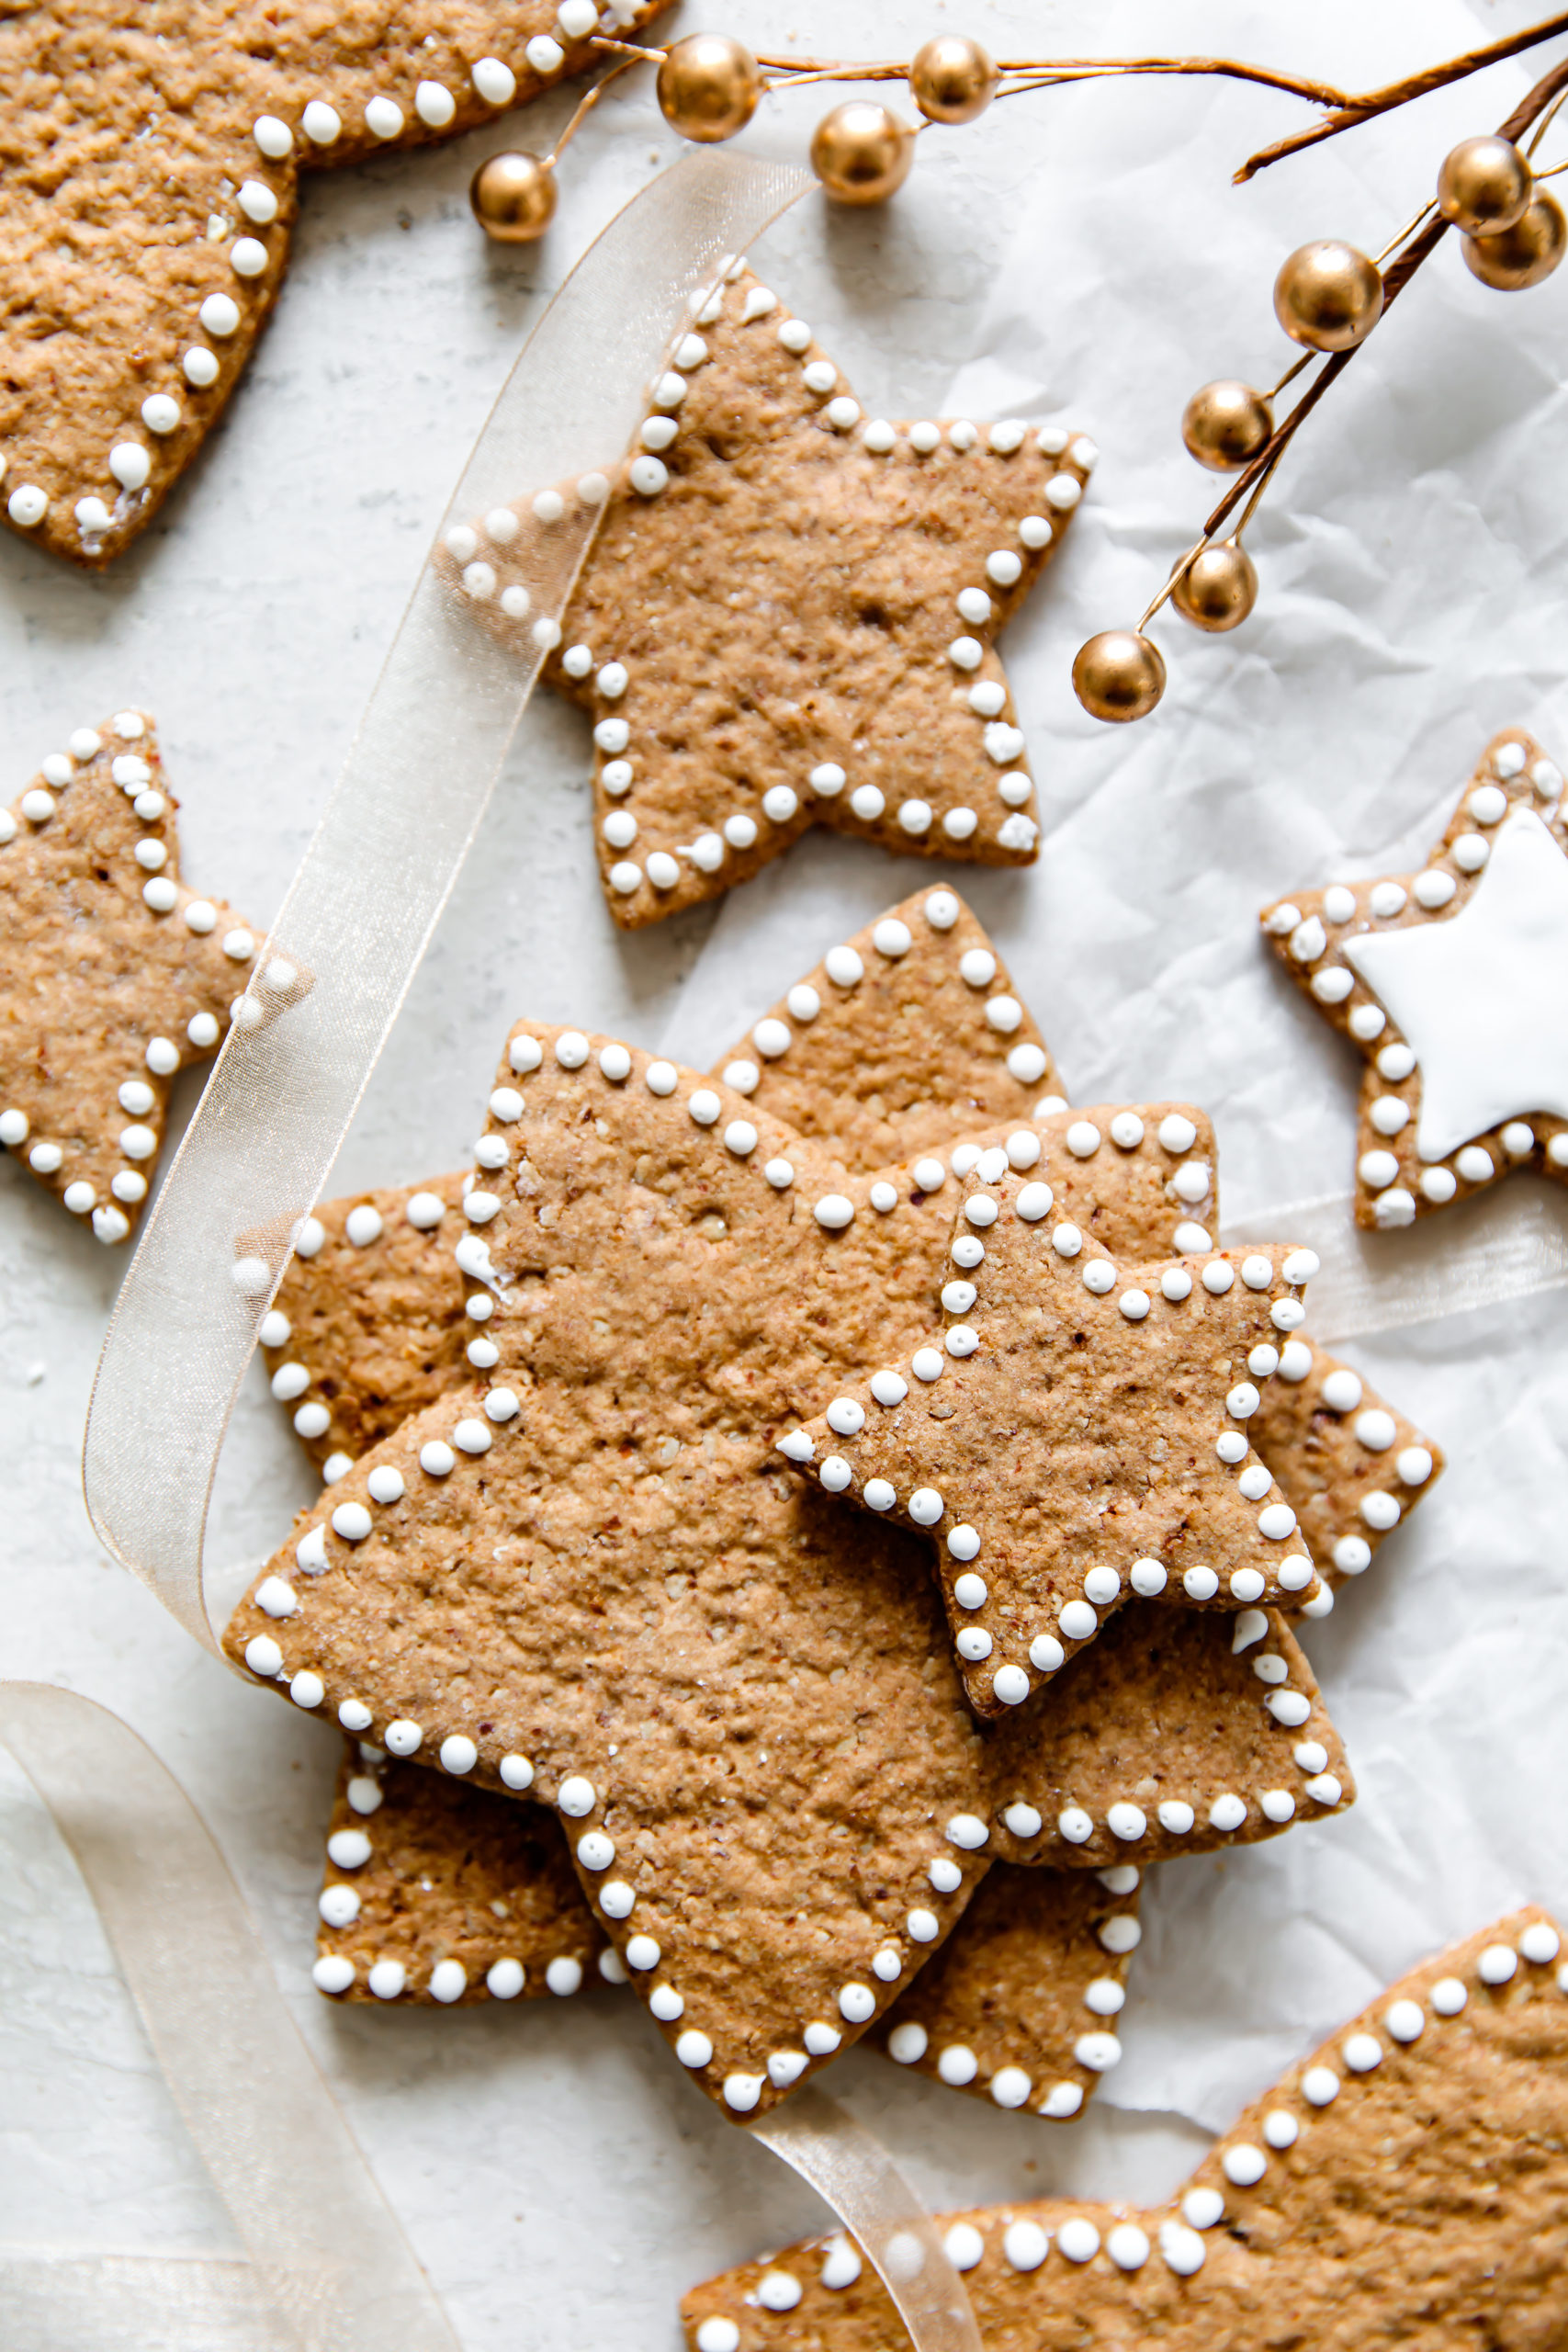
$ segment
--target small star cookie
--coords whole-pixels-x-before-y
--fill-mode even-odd
[[[106,564],[146,526],[221,412],[280,290],[300,172],[461,134],[590,64],[601,12],[593,0],[337,0],[327,9],[255,0],[72,0],[71,6],[0,10],[0,141],[7,160],[5,237],[0,243],[0,495],[11,528],[84,565]],[[622,31],[653,17],[667,0],[629,0],[604,11],[605,28]]]
[[[1265,2345],[1316,2352],[1378,2344],[1463,2352],[1479,2344],[1544,2346],[1563,2341],[1568,2317],[1568,1972],[1558,1969],[1562,1938],[1543,1911],[1516,1913],[1409,1973],[1247,2109],[1173,2199],[1153,2209],[1049,2198],[943,2217],[944,2249],[964,2276],[984,2345],[997,2348],[1159,2346],[1162,2352],[1261,2352]],[[872,2267],[844,2260],[839,2238],[806,2242],[705,2282],[682,2305],[689,2352],[892,2352],[902,2327]]]
[[[1562,773],[1529,735],[1514,729],[1491,743],[1429,863],[1419,874],[1304,891],[1263,911],[1263,933],[1293,978],[1366,1057],[1358,1138],[1356,1222],[1365,1227],[1396,1227],[1484,1188],[1516,1167],[1568,1180],[1568,1046],[1556,1010],[1568,985],[1568,828]]]
[[[845,1388],[823,1413],[781,1438],[781,1451],[832,1494],[848,1495],[874,1514],[931,1535],[971,1706],[987,1717],[1024,1703],[1132,1593],[1203,1607],[1311,1606],[1320,1589],[1296,1516],[1244,1433],[1279,1361],[1279,1340],[1304,1317],[1298,1293],[1318,1266],[1314,1253],[1282,1247],[1120,1268],[1074,1216],[1069,1174],[1075,1128],[1099,1132],[1095,1118],[1065,1114],[1043,1125],[1062,1156],[1040,1148],[1021,1178],[999,1147],[978,1159],[956,1218],[942,1302],[947,1322],[908,1346],[877,1350],[883,1368]],[[1140,1144],[1152,1121],[1140,1111],[1111,1114],[1136,1126]]]
[[[0,895],[8,945],[0,984],[0,1140],[106,1244],[125,1240],[135,1223],[158,1159],[173,1074],[217,1052],[256,952],[257,937],[226,905],[197,896],[179,880],[175,798],[167,790],[152,723],[145,714],[126,709],[99,728],[77,730],[0,820]]]
[[[1055,550],[1096,458],[1093,443],[1058,428],[870,421],[807,326],[745,272],[712,295],[657,385],[637,454],[614,471],[502,508],[447,535],[446,574],[482,620],[522,651],[559,643],[551,680],[584,703],[595,724],[595,833],[607,903],[623,927],[645,925],[744,881],[816,823],[897,851],[1016,865],[1033,862],[1039,830],[1023,737],[994,641]],[[605,504],[604,517],[561,628],[527,619],[549,569],[549,537],[570,494]]]

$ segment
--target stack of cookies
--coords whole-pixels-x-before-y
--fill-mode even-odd
[[[593,1975],[637,1990],[682,2064],[733,2118],[756,2115],[866,2033],[896,2061],[1001,2105],[1070,2118],[1115,2061],[1143,1868],[1155,1860],[1256,1841],[1348,1805],[1352,1776],[1290,1621],[1322,1614],[1438,1475],[1438,1449],[1305,1336],[1302,1294],[1316,1261],[1294,1248],[1219,1251],[1213,1133],[1188,1103],[1068,1107],[1046,1046],[990,940],[951,888],[931,888],[832,949],[705,1074],[582,1032],[520,1023],[506,1041],[472,1170],[330,1203],[306,1222],[263,1337],[275,1391],[328,1483],[234,1613],[227,1646],[251,1674],[350,1736],[328,1844],[316,1984],[334,1999],[459,2003],[571,1993]]]

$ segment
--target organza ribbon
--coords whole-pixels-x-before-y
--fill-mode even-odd
[[[246,2250],[250,2263],[48,2256],[0,2260],[0,2340],[38,2352],[96,2352],[118,2343],[231,2352],[457,2352],[457,2339],[284,2005],[238,1889],[215,1843],[175,1780],[118,1717],[81,1696],[43,1684],[0,1683],[0,1735],[45,1803],[85,1879],[172,2094]],[[131,2334],[138,2312],[156,2326]]]
[[[546,627],[530,666],[482,631],[432,563],[423,568],[345,763],[256,966],[256,974],[146,1226],[120,1294],[97,1370],[85,1446],[86,1503],[100,1539],[207,1647],[222,1656],[204,1577],[205,1527],[213,1479],[234,1400],[300,1219],[314,1204],[478,829],[551,639]],[[216,1927],[193,1911],[170,1947],[169,1858],[185,1853],[190,1873],[223,1869],[183,1798],[148,1756],[118,1791],[113,1817],[146,1870],[138,1890],[90,1820],[76,1751],[51,1781],[29,1731],[65,1694],[39,1691],[8,1703],[24,1758],[82,1861],[176,2094],[251,2249],[254,2265],[67,2267],[43,2260],[16,2290],[45,2303],[170,2294],[196,2331],[221,2308],[224,2346],[273,2345],[258,2278],[295,2332],[281,2343],[450,2352],[451,2335],[321,2083],[293,2038],[225,1872],[229,1909]],[[593,481],[634,434],[648,391],[705,288],[811,180],[794,167],[696,153],[631,201],[578,265],[526,344],[457,484],[442,533],[536,489]],[[811,2093],[757,2131],[854,2231],[905,2316],[916,2352],[979,2352],[967,2295],[922,2209],[878,2143],[826,2098]],[[532,592],[535,620],[558,623],[592,540],[603,503],[580,495],[550,534],[550,572]],[[175,1984],[244,1985],[196,2036],[179,2030]],[[324,2229],[356,2194],[369,2203],[360,2236]],[[291,2160],[321,2127],[310,2101],[331,2116],[321,2163]]]
[[[1416,1231],[1368,1232],[1356,1227],[1349,1195],[1323,1196],[1226,1220],[1220,1238],[1226,1247],[1281,1239],[1313,1248],[1323,1261],[1306,1294],[1311,1336],[1326,1344],[1441,1318],[1568,1284],[1568,1202],[1554,1186],[1516,1182],[1475,1196]]]
[[[31,1781],[79,1868],[175,2100],[249,2258],[0,2252],[0,2342],[36,2352],[458,2352],[456,2336],[284,2005],[240,1892],[217,1846],[175,1779],[120,1718],[84,1697],[46,1684],[0,1683],[0,1737]],[[917,2352],[982,2352],[968,2298],[929,2217],[880,2143],[825,2095],[810,2087],[750,2128],[831,2207],[883,2276]]]

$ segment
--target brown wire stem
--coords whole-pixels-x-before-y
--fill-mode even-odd
[[[608,69],[584,94],[542,162],[546,169],[553,169],[560,156],[590,113],[598,103],[611,84],[633,66],[642,62],[646,53],[639,51],[633,54],[621,56]]]
[[[1380,115],[1520,53],[1568,29],[1568,10],[1529,28],[1356,98],[1337,104],[1328,118],[1263,149],[1248,158],[1234,175],[1239,185],[1284,157],[1355,127]]]

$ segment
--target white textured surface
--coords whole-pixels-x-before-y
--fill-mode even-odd
[[[1183,400],[1207,376],[1283,367],[1268,290],[1282,253],[1316,233],[1377,244],[1415,209],[1450,139],[1500,119],[1530,76],[1517,65],[1231,190],[1233,164],[1304,117],[1289,100],[1194,83],[1071,91],[1009,105],[977,130],[929,138],[896,209],[857,219],[807,202],[757,257],[877,412],[1061,416],[1096,434],[1105,455],[1065,557],[1006,644],[1050,834],[1032,875],[957,874],[1041,1015],[1076,1097],[1190,1094],[1217,1114],[1235,1212],[1348,1184],[1355,1081],[1348,1055],[1261,957],[1255,909],[1285,888],[1418,861],[1488,734],[1513,720],[1568,750],[1559,602],[1565,276],[1530,296],[1489,295],[1445,248],[1307,431],[1251,539],[1264,583],[1258,618],[1228,641],[1161,624],[1173,682],[1160,719],[1138,730],[1095,729],[1071,701],[1070,653],[1092,628],[1132,618],[1214,496],[1176,438]],[[305,1979],[333,1735],[235,1685],[96,1555],[80,1504],[77,1455],[93,1365],[120,1265],[6,1163],[0,1170],[0,1373],[8,1446],[4,1672],[57,1679],[113,1704],[150,1736],[207,1811],[240,1875],[299,2015],[470,2352],[576,2352],[588,2342],[673,2345],[676,2293],[705,2271],[809,2223],[811,2200],[694,2093],[627,1998],[603,1992],[501,2014],[328,2013]],[[1129,2057],[1077,2127],[1003,2115],[853,2055],[830,2078],[939,2201],[1079,2188],[1156,2194],[1232,2106],[1421,1951],[1526,1895],[1568,1902],[1562,1709],[1562,1445],[1568,1391],[1552,1296],[1360,1345],[1356,1360],[1453,1450],[1439,1497],[1310,1642],[1362,1783],[1355,1814],[1258,1850],[1160,1872],[1122,2027]],[[0,544],[0,696],[7,800],[67,731],[133,699],[159,716],[191,876],[265,921],[282,894],[456,471],[523,331],[592,232],[672,148],[643,85],[606,106],[571,156],[558,228],[536,254],[487,248],[466,217],[466,178],[497,135],[311,183],[282,307],[222,430],[141,546],[101,580]],[[618,941],[602,911],[588,850],[585,726],[547,707],[522,747],[344,1158],[344,1182],[415,1179],[461,1157],[508,1019],[575,1017],[702,1061],[830,942],[931,871],[817,836],[713,911]],[[8,2242],[163,2251],[229,2245],[159,2098],[80,1890],[7,1770],[0,1781],[0,2229]],[[986,6],[961,15],[1001,53],[1204,46],[1368,83],[1529,20],[1524,7],[1324,6],[1289,24],[1262,6]],[[308,1484],[258,1380],[227,1451],[218,1549],[236,1561],[271,1547]],[[844,40],[843,12],[804,0],[789,16],[805,49]],[[886,52],[931,28],[926,9],[885,0],[875,31]],[[806,93],[758,134],[799,152],[820,101]],[[779,12],[735,0],[723,21],[777,44]],[[541,146],[559,100],[515,134]],[[1408,1245],[1442,1255],[1442,1218]]]

